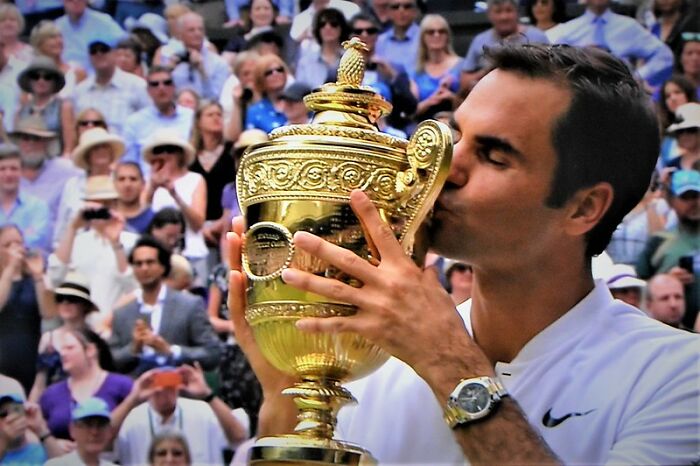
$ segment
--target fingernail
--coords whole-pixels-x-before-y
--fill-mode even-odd
[[[292,282],[299,276],[298,272],[290,268],[287,268],[282,271],[281,277],[283,281],[283,282],[287,283]]]

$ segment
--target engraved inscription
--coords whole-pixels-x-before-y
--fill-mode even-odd
[[[252,226],[246,234],[243,258],[243,264],[248,277],[253,280],[267,280],[279,277],[283,269],[289,266],[293,253],[293,245],[292,236],[288,229],[281,225],[271,222],[261,222]]]

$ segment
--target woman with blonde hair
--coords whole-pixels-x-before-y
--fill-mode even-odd
[[[417,62],[417,67],[412,77],[418,88],[418,104],[416,112],[416,119],[420,121],[431,117],[439,111],[452,111],[457,102],[456,93],[459,88],[460,68],[460,58],[454,51],[452,44],[452,32],[445,18],[437,14],[428,14],[422,19],[420,27],[420,37]]]
[[[254,86],[256,92],[262,97],[247,109],[245,119],[245,129],[257,128],[269,133],[275,128],[284,125],[286,121],[286,117],[280,107],[280,97],[288,82],[289,70],[283,59],[276,55],[266,55],[261,57],[256,64]]]
[[[4,3],[0,5],[0,43],[4,44],[5,54],[8,58],[11,57],[21,62],[28,62],[32,59],[33,53],[33,48],[19,39],[25,27],[25,21],[23,15],[15,5],[10,3]]]

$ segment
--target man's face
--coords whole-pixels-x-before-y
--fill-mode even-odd
[[[115,188],[119,196],[119,200],[128,204],[132,204],[138,200],[144,187],[144,181],[140,174],[139,170],[135,167],[130,165],[119,165],[115,172]]]
[[[164,245],[172,251],[178,244],[182,238],[183,234],[181,224],[168,223],[159,228],[153,228],[151,234]]]
[[[289,121],[298,121],[303,120],[308,113],[308,111],[303,101],[294,101],[286,99],[281,100],[282,108],[281,106],[283,112]]]
[[[4,68],[7,63],[8,60],[6,51],[6,47],[4,42],[0,40],[0,69]]]
[[[691,41],[685,43],[682,50],[681,59],[681,65],[685,74],[692,76],[698,76],[700,73],[700,41]]]
[[[684,224],[698,226],[700,223],[700,192],[690,190],[678,196],[671,197],[671,206],[676,213],[680,222]]]
[[[351,36],[360,38],[366,45],[370,54],[373,53],[377,40],[379,31],[377,27],[371,22],[363,20],[356,20],[352,25]]]
[[[546,206],[557,158],[551,140],[553,125],[566,111],[570,103],[570,92],[545,80],[524,78],[512,73],[496,70],[485,76],[455,113],[455,120],[462,135],[455,147],[448,180],[436,204],[429,232],[435,251],[441,255],[472,264],[477,269],[485,264],[505,270],[526,269],[561,248],[572,246],[567,242],[578,241],[564,234],[561,225],[566,216],[564,209],[553,209]]]
[[[610,0],[588,0],[587,2],[587,6],[591,8],[600,9],[604,9],[608,7],[610,2]]]
[[[21,176],[21,162],[19,158],[12,158],[10,159],[0,160],[0,189],[4,193],[16,193],[19,187],[19,183]]]
[[[648,288],[648,312],[651,317],[667,324],[677,326],[682,319],[685,309],[684,291],[682,285],[678,280],[669,277],[651,281]]]
[[[498,35],[502,37],[507,37],[517,32],[518,28],[518,12],[516,7],[509,2],[493,5],[487,12],[487,17]]]
[[[389,17],[393,25],[404,28],[408,27],[416,20],[417,14],[417,9],[414,0],[392,0],[389,5]]]
[[[70,16],[81,16],[84,12],[87,7],[87,0],[64,0],[64,9],[66,14]]]
[[[164,72],[156,72],[158,73],[153,73],[148,76],[148,93],[156,107],[163,107],[174,102],[176,90],[170,73]]]
[[[158,251],[154,248],[146,246],[141,246],[134,250],[133,255],[132,267],[134,272],[135,277],[142,286],[156,285],[163,277],[165,270],[158,260]]]
[[[90,56],[91,64],[96,72],[108,72],[113,71],[116,67],[116,52],[105,44],[100,43],[90,44],[88,51]]]
[[[666,12],[672,12],[680,8],[681,0],[654,0],[654,7],[660,11],[665,13]]]
[[[70,423],[69,431],[79,450],[91,454],[98,454],[103,452],[107,446],[111,438],[111,429],[109,420],[101,417],[90,417]]]
[[[20,134],[14,139],[20,150],[22,165],[28,168],[37,168],[41,166],[47,156],[48,140],[34,135],[26,134]]]
[[[178,394],[178,389],[173,387],[164,387],[155,391],[151,397],[150,402],[153,409],[162,416],[168,415],[172,413],[176,407]]]
[[[204,37],[204,27],[203,20],[196,16],[188,14],[183,20],[181,31],[180,29],[183,42],[188,49],[200,50],[202,48]]]

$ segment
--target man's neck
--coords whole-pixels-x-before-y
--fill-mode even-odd
[[[141,213],[143,209],[140,202],[138,198],[132,202],[127,202],[120,200],[117,201],[117,208],[116,210],[120,213],[127,219],[134,217],[140,213]]]
[[[156,107],[161,116],[169,117],[175,114],[176,110],[176,104],[173,102],[169,102],[169,103],[161,105],[156,105]]]
[[[112,67],[103,71],[96,72],[95,80],[98,84],[103,85],[109,84],[113,77],[116,72],[116,67]]]
[[[142,291],[143,293],[142,298],[144,303],[150,305],[156,305],[160,291],[163,285],[161,280],[159,280],[155,283],[150,285],[142,286]]]
[[[77,15],[73,14],[69,14],[68,17],[70,22],[73,23],[77,23],[81,20],[85,13],[85,11],[83,11],[83,12]]]
[[[406,37],[407,31],[409,30],[410,26],[411,25],[405,26],[400,26],[394,25],[394,34],[397,38],[401,39],[405,39]]]
[[[176,404],[170,409],[169,409],[162,411],[157,411],[154,409],[157,413],[161,416],[163,425],[164,424],[170,421],[170,420],[176,412],[177,404]]]
[[[609,6],[605,5],[607,6],[592,6],[587,9],[592,13],[592,14],[596,16],[600,16],[604,14],[609,8]]]
[[[0,192],[0,204],[4,212],[7,213],[14,207],[17,201],[18,195],[18,190],[13,190],[8,192]]]
[[[37,167],[22,167],[22,176],[30,181],[35,181],[40,175],[45,165],[45,162],[41,162],[43,163]]]
[[[86,466],[99,466],[100,458],[98,453],[87,452],[82,448],[78,445],[76,449],[78,454],[80,458]]]

